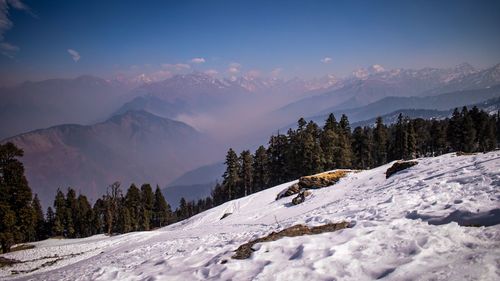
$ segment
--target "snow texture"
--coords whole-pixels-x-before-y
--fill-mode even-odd
[[[59,240],[51,239],[35,243],[36,248],[2,255],[6,257],[30,262],[0,268],[0,279],[41,280],[372,280],[500,280],[500,227],[499,223],[500,195],[500,150],[491,153],[468,156],[444,155],[439,157],[418,159],[419,164],[385,179],[384,173],[393,163],[370,170],[350,174],[333,186],[313,191],[304,203],[294,206],[289,204],[291,198],[275,199],[279,192],[296,181],[277,186],[241,199],[231,201],[179,223],[155,231],[130,233],[111,237],[99,235],[83,239]],[[345,220],[355,223],[354,227],[330,233],[281,239],[276,241],[256,244],[251,258],[246,260],[231,259],[235,249],[242,244],[251,240],[296,224],[317,225]],[[42,267],[30,273],[11,275],[12,270],[29,270]],[[53,256],[65,257],[43,267],[44,263],[57,259]],[[226,213],[233,213],[223,220],[219,219]],[[466,226],[489,225],[477,227]]]

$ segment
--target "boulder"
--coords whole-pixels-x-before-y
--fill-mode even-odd
[[[311,191],[307,190],[300,192],[296,197],[292,199],[292,203],[293,205],[297,205],[302,203],[304,202],[306,197],[310,196],[312,193]]]
[[[296,183],[294,184],[282,191],[277,195],[276,200],[296,194],[298,194],[299,193],[301,189],[299,185],[299,184]]]
[[[397,161],[399,162],[395,162],[386,172],[386,179],[398,172],[409,168],[418,164],[418,162],[416,161]]]

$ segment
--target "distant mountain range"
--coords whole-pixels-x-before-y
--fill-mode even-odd
[[[349,118],[350,122],[356,122],[373,118],[387,114],[397,110],[409,109],[428,110],[448,110],[455,107],[460,107],[467,105],[475,104],[493,98],[500,97],[500,84],[492,87],[475,90],[458,91],[434,96],[412,97],[387,97],[362,107],[342,110],[335,110],[335,107],[321,111],[321,114],[307,119],[313,120],[321,125],[327,117],[329,113],[333,113],[338,117],[342,114],[346,114]]]
[[[51,205],[57,188],[65,189],[70,186],[85,193],[90,198],[94,200],[106,192],[107,186],[116,180],[122,182],[125,189],[131,182],[163,185],[184,173],[219,155],[216,151],[203,149],[207,146],[212,147],[209,139],[184,123],[159,117],[144,111],[131,111],[115,116],[106,121],[89,126],[75,125],[62,125],[34,131],[4,140],[3,142],[11,141],[24,150],[25,154],[22,160],[25,166],[28,180],[34,192],[38,193],[45,206]]]
[[[392,124],[397,122],[397,119],[400,113],[401,114],[412,119],[418,118],[427,119],[443,119],[451,116],[454,109],[444,110],[420,109],[401,109],[380,116],[383,120],[384,124]],[[482,110],[486,111],[490,114],[496,114],[500,109],[500,98],[496,98],[474,104],[466,105],[470,109],[475,106]],[[358,126],[374,126],[377,117],[369,119],[352,123],[351,126],[354,128]]]
[[[341,82],[342,86],[334,90],[302,99],[282,107],[273,114],[277,117],[283,119],[283,115],[289,118],[297,118],[297,116],[314,116],[322,113],[356,108],[373,103],[386,97],[419,97],[473,89],[483,89],[500,84],[500,64],[484,70],[477,70],[467,64],[462,64],[453,68],[447,69],[426,68],[419,70],[408,70],[402,69],[386,70],[379,66],[373,66],[367,69],[358,70]],[[434,105],[441,106],[439,103]]]

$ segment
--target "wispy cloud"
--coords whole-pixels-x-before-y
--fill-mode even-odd
[[[79,53],[80,52],[75,51],[77,50],[72,49],[68,49],[67,52],[71,55],[73,60],[76,62],[78,62],[79,61],[81,57]]]
[[[191,62],[197,64],[205,63],[205,59],[202,57],[197,57],[192,59],[191,58]]]
[[[0,0],[0,53],[12,59],[20,49],[20,48],[12,44],[5,41],[5,33],[12,28],[14,25],[10,18],[9,10],[12,9],[20,10],[26,12],[32,16],[36,18],[36,16],[27,5],[26,5],[20,0]]]
[[[10,58],[14,58],[15,54],[19,51],[19,47],[6,42],[1,42],[0,45],[0,52],[4,55]]]
[[[332,58],[327,56],[327,57],[322,58],[321,61],[322,63],[327,64],[332,62]]]

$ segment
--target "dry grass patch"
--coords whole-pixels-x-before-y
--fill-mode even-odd
[[[253,240],[240,246],[235,252],[237,252],[231,257],[234,259],[248,259],[255,250],[252,247],[257,243],[275,241],[282,238],[287,237],[294,237],[298,236],[319,234],[327,232],[331,232],[339,230],[350,227],[350,223],[344,221],[339,223],[331,223],[319,226],[314,227],[310,227],[303,225],[295,225],[285,229],[278,232],[274,232],[264,237]]]
[[[329,186],[334,184],[338,182],[342,178],[352,171],[348,170],[337,170],[332,172],[326,172],[314,175],[301,177],[299,180],[299,187],[307,189],[315,189]]]
[[[299,193],[303,189],[316,189],[325,187],[333,185],[338,182],[341,178],[345,177],[349,172],[352,172],[352,170],[338,170],[331,172],[326,172],[308,176],[304,176],[299,179],[299,182],[292,185],[286,189],[282,191],[277,195],[276,200]]]
[[[17,245],[13,247],[11,247],[10,252],[20,251],[23,250],[35,248],[35,246],[30,244],[21,244]]]

